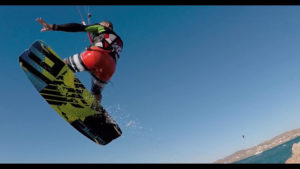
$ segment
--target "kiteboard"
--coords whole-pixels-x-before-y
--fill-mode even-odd
[[[113,140],[121,136],[122,132],[118,125],[103,107],[78,79],[72,71],[54,51],[51,47],[41,40],[37,40],[19,56],[19,63],[25,73],[35,88],[53,109],[65,120],[81,133],[91,140],[100,145],[105,145],[109,143]]]

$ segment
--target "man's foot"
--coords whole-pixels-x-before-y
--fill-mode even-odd
[[[91,108],[97,111],[101,111],[101,103],[102,95],[101,94],[99,95],[94,95],[95,99],[94,103],[92,104]],[[100,104],[97,104],[98,103]]]
[[[100,111],[101,110],[101,106],[97,100],[96,100],[92,103],[91,107],[93,110]]]
[[[99,103],[101,104],[102,99],[102,95],[100,94],[98,95],[94,95],[94,96]]]

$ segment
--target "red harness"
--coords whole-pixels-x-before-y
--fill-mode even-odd
[[[110,50],[105,50],[95,46],[92,47],[81,53],[81,58],[84,64],[92,74],[98,78],[98,79],[103,81],[108,82],[114,73],[116,68],[116,63],[112,56],[110,54]]]

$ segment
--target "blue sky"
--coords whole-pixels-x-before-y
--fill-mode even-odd
[[[1,65],[0,70],[2,76],[0,86],[2,96],[0,100],[1,111],[0,126],[0,163],[210,163],[241,149],[245,149],[256,145],[288,130],[299,128],[300,108],[300,30],[300,6],[111,6],[107,5],[87,6],[39,6],[0,6]],[[104,20],[111,20],[114,24],[115,30],[124,40],[124,49],[118,64],[117,70],[111,81],[103,91],[103,105],[111,112],[111,116],[119,123],[124,135],[105,146],[99,146],[82,135],[60,117],[42,98],[34,88],[18,64],[18,56],[37,39],[44,40],[63,58],[83,50],[89,43],[86,33],[49,32],[40,32],[41,25],[34,21],[39,16],[49,23],[61,24],[82,21],[78,12],[78,7],[86,19],[88,9],[92,14],[92,24]],[[77,74],[86,87],[90,89],[90,77],[88,73],[82,72]]]

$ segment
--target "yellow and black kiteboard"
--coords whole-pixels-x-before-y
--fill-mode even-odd
[[[44,42],[40,40],[37,40],[26,50],[19,56],[19,62],[23,70],[34,86],[41,95],[50,105],[56,112],[76,129],[91,140],[101,145],[105,145],[109,143],[113,140],[121,136],[122,132],[116,122],[112,119],[104,108],[96,100],[78,79],[72,71],[52,49]]]

